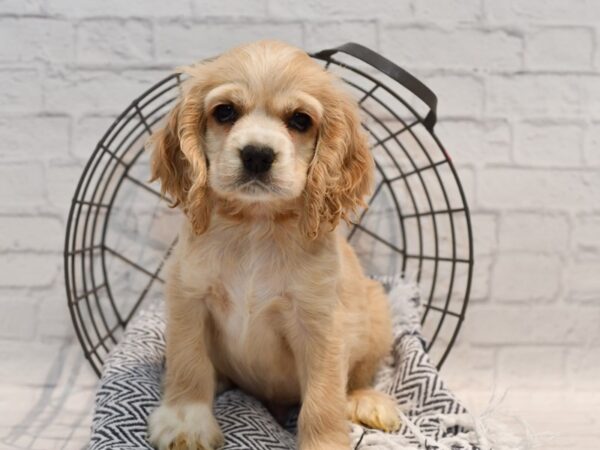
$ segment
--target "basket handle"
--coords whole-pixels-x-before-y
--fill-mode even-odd
[[[429,112],[423,121],[424,126],[431,132],[436,124],[437,116],[437,97],[431,90],[420,81],[408,72],[386,58],[368,48],[356,43],[350,42],[334,48],[322,50],[311,55],[319,59],[329,60],[334,54],[339,52],[347,54],[356,58],[368,64],[384,73],[402,85],[419,98],[424,103],[429,107]]]

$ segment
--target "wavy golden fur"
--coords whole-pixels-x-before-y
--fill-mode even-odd
[[[167,364],[163,404],[150,416],[150,440],[161,449],[214,449],[223,441],[211,409],[216,391],[232,384],[262,399],[274,412],[300,401],[299,446],[302,450],[350,448],[346,419],[388,430],[399,426],[392,400],[368,387],[379,364],[391,346],[391,327],[386,299],[379,285],[365,277],[352,249],[336,230],[339,220],[349,220],[371,190],[373,163],[355,103],[338,85],[338,81],[302,51],[282,43],[263,41],[231,50],[216,59],[183,69],[188,76],[179,102],[172,110],[164,127],[153,136],[152,178],[160,180],[163,192],[188,216],[170,261],[167,282]],[[249,178],[242,157],[246,146],[268,148],[274,158],[267,174]],[[224,106],[235,114],[225,121],[218,109]],[[292,122],[301,113],[306,127]]]

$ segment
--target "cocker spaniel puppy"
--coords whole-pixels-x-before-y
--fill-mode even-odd
[[[369,387],[376,369],[390,348],[392,338],[387,299],[378,283],[366,278],[350,245],[335,231],[340,219],[347,220],[371,190],[373,163],[354,101],[338,86],[338,81],[301,50],[277,42],[263,41],[233,49],[216,59],[183,69],[188,75],[180,101],[171,112],[166,126],[153,136],[152,178],[161,180],[162,189],[188,216],[170,261],[166,287],[168,316],[165,384],[162,405],[149,417],[149,440],[160,449],[215,449],[224,441],[212,411],[213,398],[221,386],[234,385],[264,401],[274,410],[301,402],[298,435],[301,450],[349,450],[349,420],[388,431],[400,426],[393,400]]]

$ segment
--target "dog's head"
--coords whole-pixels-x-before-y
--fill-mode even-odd
[[[278,42],[262,41],[232,50],[213,60],[182,69],[188,75],[180,101],[171,112],[166,125],[151,138],[153,144],[152,179],[160,179],[163,192],[171,196],[175,204],[181,204],[197,233],[203,233],[208,226],[212,206],[216,198],[258,209],[275,209],[296,205],[301,231],[310,238],[316,237],[323,224],[333,227],[363,203],[372,183],[373,163],[359,118],[356,103],[337,86],[337,81],[303,51]]]

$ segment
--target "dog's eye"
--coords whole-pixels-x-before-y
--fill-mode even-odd
[[[300,112],[295,112],[291,117],[288,122],[288,126],[300,132],[306,132],[310,127],[312,122],[310,116],[304,113]]]
[[[214,110],[213,115],[219,123],[232,123],[237,119],[238,115],[236,110],[233,105],[229,104],[222,104],[217,106]]]

